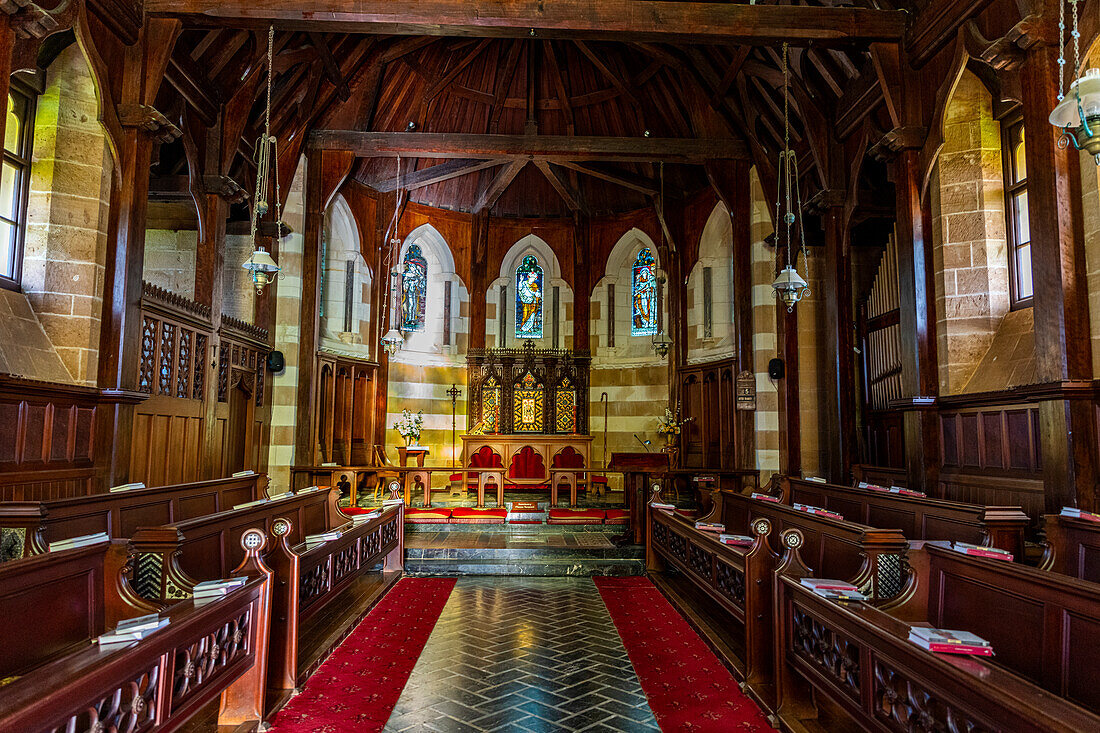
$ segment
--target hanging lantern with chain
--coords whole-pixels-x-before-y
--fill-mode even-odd
[[[805,280],[796,269],[796,256],[792,256],[793,243],[792,236],[792,227],[796,227],[800,240],[800,250],[808,266],[808,257],[806,250],[797,157],[790,147],[789,88],[788,43],[783,45],[784,107],[784,148],[780,153],[777,174],[776,225],[776,243],[779,247],[779,227],[784,227],[786,234],[785,238],[786,262],[771,286],[787,308],[788,312],[793,312],[794,305],[811,292]]]
[[[1100,166],[1100,69],[1091,68],[1069,85],[1068,95],[1065,88],[1066,44],[1066,28],[1065,9],[1067,1],[1071,9],[1072,23],[1071,36],[1074,54],[1073,74],[1079,73],[1081,67],[1080,52],[1080,33],[1078,21],[1078,0],[1059,0],[1060,7],[1059,30],[1059,103],[1050,116],[1050,123],[1064,131],[1057,144],[1062,150],[1072,145],[1079,150],[1084,150],[1094,156],[1096,163]]]
[[[271,208],[267,197],[271,191],[272,162],[274,158],[274,171],[275,235],[272,240],[282,236],[283,227],[278,168],[278,155],[277,140],[270,131],[271,96],[273,69],[273,47],[274,29],[271,25],[268,36],[267,65],[267,83],[264,132],[257,142],[256,149],[257,174],[255,195],[250,224],[250,238],[254,248],[248,259],[242,265],[249,273],[258,295],[262,294],[264,287],[278,276],[280,268],[273,258],[257,240],[259,221]]]
[[[400,240],[397,235],[399,222],[400,204],[402,194],[401,183],[401,160],[399,155],[397,161],[397,185],[394,216],[391,226],[392,230],[392,236],[390,242],[389,260],[391,273],[390,293],[387,299],[387,305],[390,309],[389,317],[390,321],[390,328],[382,338],[381,343],[386,354],[392,357],[399,351],[403,343],[402,335],[393,321],[394,316],[399,310],[396,306],[399,295],[401,291],[400,284],[404,273],[396,268],[396,264],[399,252]],[[383,313],[383,323],[387,315]]]

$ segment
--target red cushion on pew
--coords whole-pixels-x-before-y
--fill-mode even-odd
[[[605,524],[629,524],[630,518],[630,512],[626,510],[614,509],[606,510]]]
[[[584,509],[550,508],[548,518],[548,524],[602,524],[605,516],[604,510],[598,509]]]
[[[463,477],[463,473],[450,474],[449,481],[454,482],[458,482],[462,481]]]
[[[591,478],[592,483],[597,484],[602,484],[607,485],[608,481],[606,476],[597,475],[593,475]]]
[[[423,508],[406,507],[405,512],[405,521],[412,523],[439,524],[449,523],[452,511],[446,508],[431,508],[427,509]]]
[[[496,509],[456,508],[451,513],[451,521],[455,524],[500,524],[505,523],[508,514],[507,509],[500,508]]]

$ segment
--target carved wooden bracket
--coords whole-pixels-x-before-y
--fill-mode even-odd
[[[811,213],[824,213],[827,209],[841,207],[845,206],[847,198],[847,192],[842,189],[822,189],[808,199],[805,203],[805,208]]]
[[[969,21],[963,28],[963,38],[967,52],[974,58],[979,59],[998,71],[1012,71],[1021,67],[1026,58],[1026,51],[1036,46],[1053,44],[1056,40],[1051,34],[1050,24],[1045,24],[1039,15],[1029,15],[1023,19],[1002,37],[992,41],[985,38],[974,21]]]
[[[230,204],[238,204],[247,202],[249,198],[248,194],[241,185],[236,182],[232,177],[219,175],[204,175],[203,180],[203,187],[206,193],[219,196]]]
[[[157,141],[164,143],[170,143],[182,136],[182,131],[163,114],[150,105],[132,104],[119,104],[117,108],[120,123],[124,127],[134,127],[142,129],[152,134]]]
[[[10,23],[16,37],[21,39],[36,38],[42,38],[59,28],[60,24],[56,17],[64,13],[68,8],[71,0],[63,0],[55,9],[47,10],[27,0],[0,0],[0,12],[11,17]]]
[[[919,149],[923,147],[928,133],[927,128],[916,126],[896,127],[884,135],[879,141],[872,145],[869,151],[872,156],[879,160],[889,159],[899,152],[905,150]]]

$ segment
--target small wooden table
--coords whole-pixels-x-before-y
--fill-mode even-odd
[[[397,446],[400,464],[401,467],[407,467],[410,456],[415,459],[417,467],[424,468],[425,459],[429,452],[429,448],[422,446]]]
[[[401,475],[405,505],[409,506],[412,491],[419,487],[423,493],[423,508],[431,508],[431,474],[444,472],[453,473],[455,469],[447,467],[431,467],[405,466],[392,469]]]
[[[551,507],[558,507],[558,499],[559,483],[568,483],[570,494],[570,507],[576,507],[578,498],[578,485],[580,476],[588,476],[588,489],[590,498],[593,492],[591,475],[606,475],[608,469],[560,468],[550,468],[551,478],[550,487]]]

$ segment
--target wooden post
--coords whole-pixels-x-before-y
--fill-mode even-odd
[[[298,416],[295,441],[295,462],[304,465],[312,465],[315,459],[317,422],[316,398],[317,392],[316,356],[319,326],[320,275],[321,271],[320,254],[324,211],[322,199],[322,152],[312,150],[307,154],[305,186],[305,214],[299,328],[299,355],[297,389]]]
[[[849,484],[856,438],[855,411],[856,390],[853,351],[853,328],[850,242],[845,224],[845,209],[842,191],[823,191],[829,198],[823,216],[825,239],[825,276],[824,285],[826,309],[826,356],[825,373],[832,378],[824,390],[824,399],[826,403],[825,438],[828,448],[826,452],[826,477],[836,484]]]
[[[469,344],[469,348],[484,348],[486,343],[486,300],[488,285],[491,279],[487,270],[488,262],[488,235],[489,217],[487,211],[483,210],[474,215],[471,230],[471,250]]]
[[[263,578],[264,583],[259,602],[253,609],[250,631],[253,635],[254,664],[247,671],[222,693],[218,721],[219,726],[236,726],[253,721],[260,722],[264,719],[268,649],[272,594],[273,572],[265,564],[261,553],[268,539],[262,529],[254,528],[244,532],[241,537],[241,543],[247,555],[231,575],[253,578],[258,577]]]
[[[297,671],[298,632],[297,627],[300,566],[300,557],[289,548],[288,539],[293,525],[289,519],[279,517],[272,522],[271,531],[274,545],[263,558],[275,574],[272,598],[271,625],[269,651],[268,687],[274,690],[291,690],[296,687]]]
[[[578,350],[590,350],[590,315],[591,287],[590,274],[591,270],[589,257],[591,245],[590,218],[578,212],[574,214],[573,303],[573,349]]]

